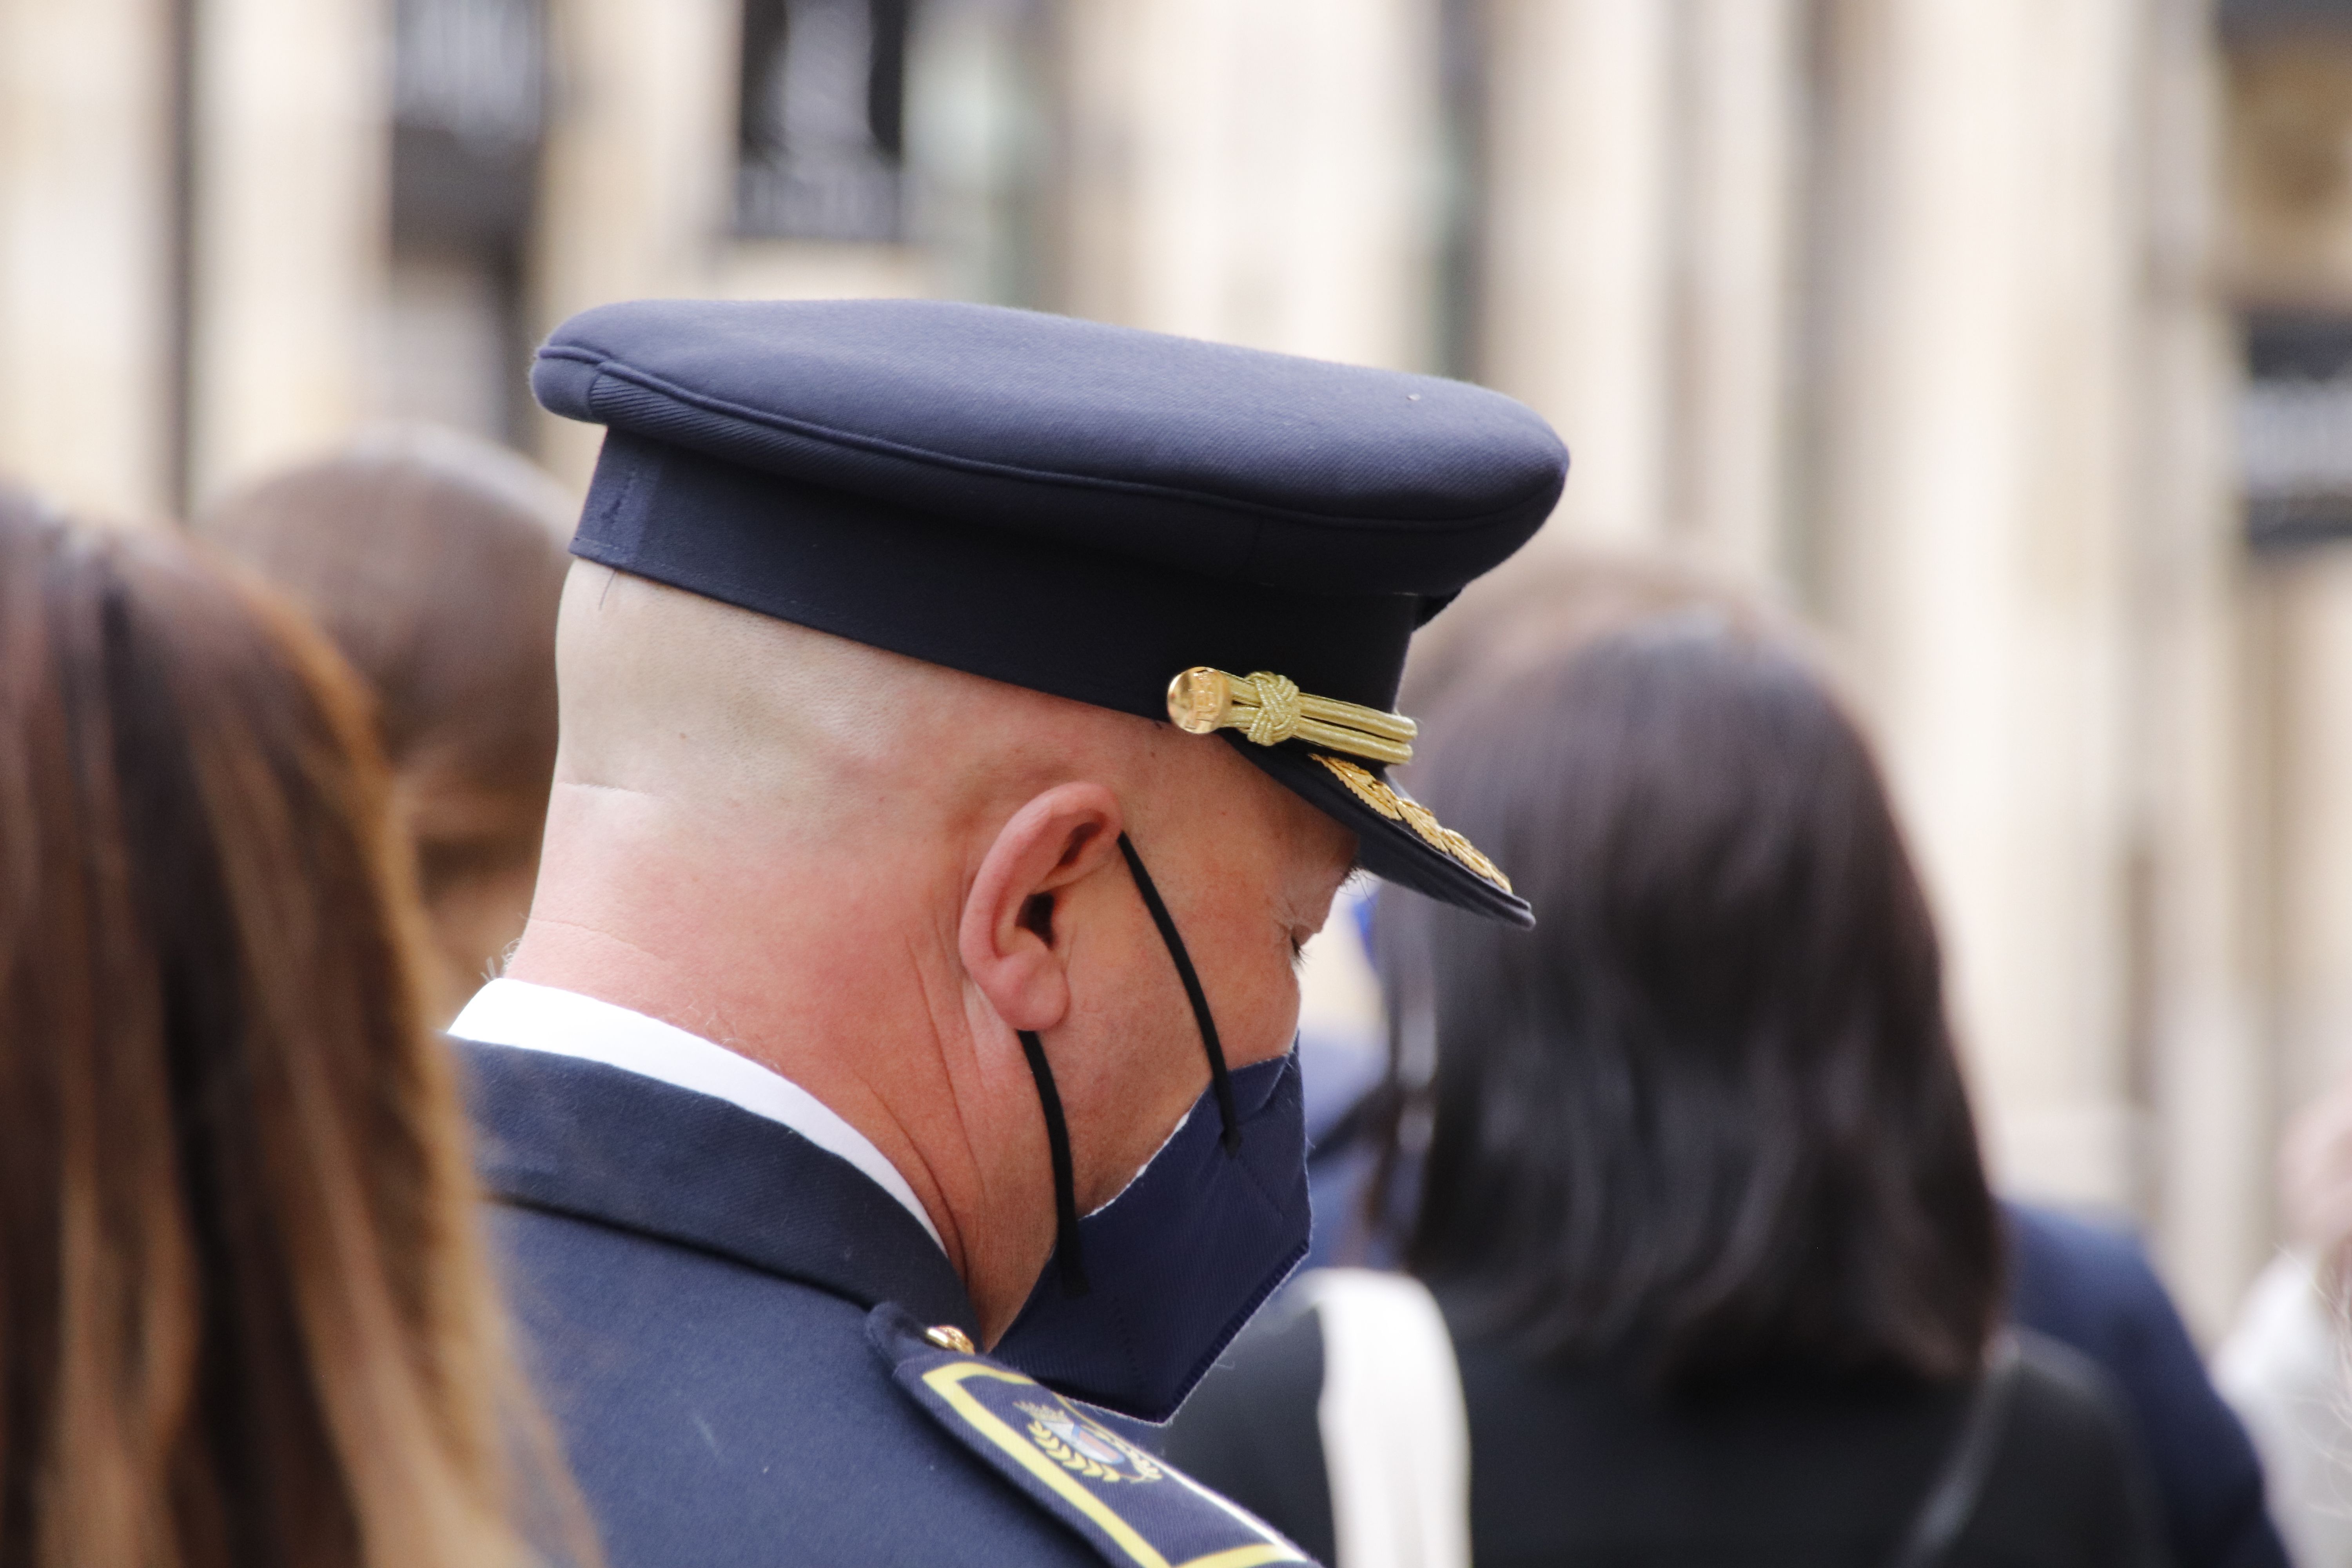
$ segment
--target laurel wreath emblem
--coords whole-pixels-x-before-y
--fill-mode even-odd
[[[1026,1430],[1031,1438],[1048,1456],[1071,1471],[1095,1480],[1146,1482],[1161,1479],[1161,1471],[1148,1455],[1113,1434],[1087,1424],[1087,1431],[1117,1449],[1133,1468],[1132,1475],[1085,1455],[1054,1431],[1056,1425],[1076,1429],[1077,1424],[1070,1413],[1024,1402],[1018,1407],[1031,1417]]]

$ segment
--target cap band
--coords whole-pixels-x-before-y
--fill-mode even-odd
[[[1212,661],[1227,668],[1281,670],[1306,686],[1377,709],[1393,701],[1408,642],[1424,603],[1413,595],[1331,596],[1136,567],[1115,557],[938,522],[615,430],[606,436],[572,553],[707,597],[936,664],[1153,720],[1166,720],[1170,672]]]

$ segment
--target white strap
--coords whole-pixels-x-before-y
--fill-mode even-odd
[[[1357,1269],[1326,1269],[1304,1276],[1296,1287],[1299,1299],[1318,1311],[1324,1350],[1324,1373],[1318,1421],[1328,1473],[1339,1568],[1468,1568],[1471,1560],[1468,1521],[1469,1444],[1460,1375],[1444,1322],[1427,1289],[1410,1277]]]

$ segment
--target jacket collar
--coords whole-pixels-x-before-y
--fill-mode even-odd
[[[477,1129],[477,1164],[485,1188],[499,1201],[559,1213],[688,1246],[843,1297],[866,1308],[895,1301],[926,1322],[951,1322],[976,1335],[978,1320],[962,1284],[936,1243],[901,1205],[854,1165],[787,1127],[719,1099],[603,1063],[459,1039],[456,1041]]]

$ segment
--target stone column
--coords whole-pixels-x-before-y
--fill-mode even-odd
[[[1097,319],[1317,356],[1409,368],[1428,368],[1433,361],[1438,185],[1434,5],[1428,0],[1089,0],[1060,10],[1065,171],[1061,308]]]
[[[1478,377],[1528,401],[1556,423],[1574,453],[1575,472],[1557,519],[1536,548],[1580,542],[1671,544],[1753,583],[1774,584],[1788,574],[1796,247],[1806,13],[1795,0],[1496,0],[1485,11],[1486,74],[1483,317]]]
[[[2000,1176],[2011,1190],[2095,1203],[2131,1201],[2136,1128],[2126,1047],[2126,516],[2133,363],[2126,348],[2140,260],[2128,169],[2137,121],[2134,0],[1853,0],[1824,8],[1834,108],[1817,237],[1814,359],[1823,384],[1814,455],[1816,586],[1881,745],[1946,935],[1953,1003]]]
[[[2135,611],[2130,635],[2134,843],[2126,927],[2133,947],[2130,1040],[2142,1064],[2139,1091],[2155,1115],[2141,1195],[2152,1218],[2151,1237],[2189,1320],[2210,1340],[2226,1328],[2242,1288],[2270,1255],[2273,1087],[2264,1012],[2264,857],[2260,840],[2264,732],[2249,643],[2249,594],[2228,435],[2234,375],[2231,322],[2215,281],[2218,86],[2209,0],[2152,0],[2144,7],[2138,104],[2144,131],[2133,139],[2142,265],[2136,351],[2130,363],[2137,423],[2127,492]]]
[[[1804,64],[1803,7],[1793,0],[1681,0],[1675,45],[1675,195],[1671,226],[1670,438],[1664,482],[1664,533],[1718,567],[1757,584],[1783,582],[1791,567],[1789,521],[1794,386],[1795,250]]]
[[[120,518],[155,518],[171,510],[173,377],[169,14],[162,0],[0,0],[0,472],[42,488],[73,507]]]
[[[2269,752],[2274,964],[2277,1014],[2276,1111],[2283,1116],[2323,1092],[2352,1070],[2352,554],[2338,545],[2269,564],[2262,570]]]
[[[1674,213],[1676,168],[1672,139],[1677,8],[1675,0],[1493,0],[1486,12],[1487,100],[1483,332],[1477,349],[1478,378],[1532,405],[1560,430],[1574,457],[1573,477],[1544,542],[1654,542],[1665,534],[1673,393]]]
[[[2190,1280],[2210,1273],[2233,1283],[2269,1252],[2271,1167],[2276,1121],[2352,1071],[2352,553],[2339,539],[2261,561],[2254,570],[2252,655],[2245,700],[2247,752],[2260,759],[2262,834],[2242,879],[2263,915],[2266,1054],[2225,1058],[2218,1038],[2189,1059],[2205,1077],[2185,1075],[2166,1140],[2180,1194],[2165,1238]],[[2341,320],[2352,314],[2352,169],[2343,154],[2352,140],[2352,33],[2316,11],[2238,30],[2225,63],[2222,209],[2215,237],[2224,285],[2241,306]],[[2223,1074],[2245,1108],[2217,1122],[2206,1081]],[[2231,1182],[2216,1197],[2213,1166],[2233,1134],[2242,1140]],[[2259,439],[2244,454],[2250,469],[2277,463]]]
[[[532,308],[541,331],[589,305],[636,297],[709,293],[730,232],[740,11],[733,0],[551,0],[550,23],[556,74],[532,268]],[[584,487],[602,435],[595,428],[546,416],[541,429],[541,457],[565,482]]]
[[[204,0],[197,44],[194,365],[191,428],[195,499],[338,440],[369,413],[380,367],[373,362],[388,273],[389,21],[387,0]]]

